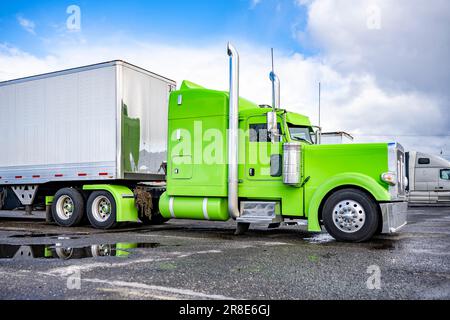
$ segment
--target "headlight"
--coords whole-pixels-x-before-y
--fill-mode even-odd
[[[396,176],[396,174],[392,172],[386,172],[381,175],[381,180],[387,183],[392,186],[395,186],[397,181]]]

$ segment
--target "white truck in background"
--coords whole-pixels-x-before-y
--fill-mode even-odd
[[[409,205],[446,205],[450,206],[450,162],[440,157],[414,151],[415,152],[407,152],[406,157],[407,175],[409,182],[407,189],[409,189]]]

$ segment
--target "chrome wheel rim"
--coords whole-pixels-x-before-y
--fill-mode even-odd
[[[61,259],[66,260],[70,259],[73,255],[74,250],[71,248],[67,248],[59,247],[55,249],[57,256]]]
[[[112,251],[110,245],[93,245],[91,248],[91,252],[93,257],[102,257],[111,256]]]
[[[67,220],[70,219],[73,214],[75,208],[74,205],[73,201],[69,196],[65,195],[62,195],[58,200],[56,204],[56,213],[59,218],[63,220]]]
[[[108,220],[111,214],[111,203],[109,199],[107,197],[103,196],[99,196],[94,199],[94,200],[92,204],[92,213],[95,220],[99,222],[104,222]]]
[[[345,200],[338,203],[333,210],[333,221],[336,227],[341,231],[347,233],[354,233],[360,230],[364,225],[366,221],[366,215],[363,206],[359,203],[353,200]]]

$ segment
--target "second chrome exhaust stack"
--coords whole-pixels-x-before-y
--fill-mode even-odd
[[[228,42],[227,51],[228,55],[230,58],[230,68],[229,111],[228,151],[228,209],[230,217],[234,219],[238,218],[240,215],[238,205],[238,136],[239,96],[239,55],[236,49]]]
[[[277,112],[280,108],[280,81],[274,70],[274,52],[272,48],[271,52],[272,58],[272,70],[270,73],[270,79],[272,83],[272,111],[267,113],[267,128],[271,138],[273,144],[275,141],[277,136],[279,136],[277,120]]]

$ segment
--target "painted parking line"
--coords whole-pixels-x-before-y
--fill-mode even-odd
[[[175,252],[169,253],[169,257],[161,258],[148,258],[138,259],[120,262],[109,263],[103,262],[98,262],[85,264],[66,266],[68,267],[62,267],[51,269],[46,272],[43,272],[43,274],[48,275],[65,276],[69,276],[76,272],[87,272],[98,269],[105,268],[120,268],[138,264],[143,264],[155,262],[170,261],[179,258],[184,258],[189,257],[194,255],[211,254],[217,254],[223,252],[219,250],[203,250],[205,251],[187,252]]]
[[[90,283],[101,284],[117,288],[127,288],[131,289],[140,290],[151,293],[156,293],[160,292],[173,294],[183,296],[187,296],[195,298],[207,299],[214,300],[235,300],[235,298],[228,297],[223,295],[209,294],[195,291],[188,289],[175,288],[171,287],[152,285],[136,282],[117,281],[113,281],[100,279],[82,279],[82,282],[86,282]],[[168,296],[167,299],[171,299]]]

